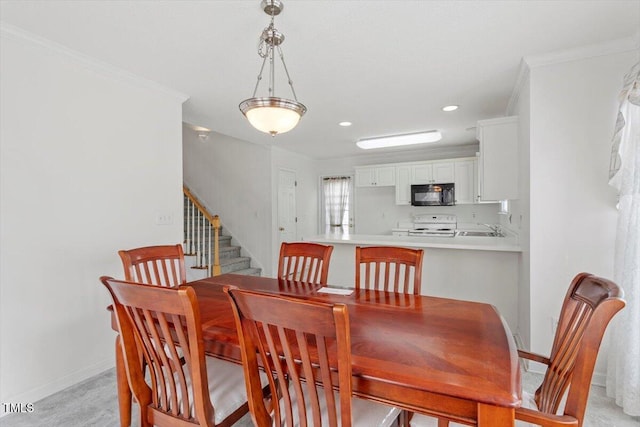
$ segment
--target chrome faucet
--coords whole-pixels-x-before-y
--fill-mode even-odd
[[[505,235],[501,225],[497,224],[488,224],[482,223],[484,224],[480,224],[487,227],[493,231],[495,233],[497,237],[505,237]]]

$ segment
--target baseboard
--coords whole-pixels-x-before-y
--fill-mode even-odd
[[[1,403],[23,404],[34,403],[44,398],[96,375],[114,367],[114,362],[112,357],[85,368],[56,379],[50,382],[14,396],[9,396]],[[0,418],[8,414],[5,410],[5,406],[0,404]]]

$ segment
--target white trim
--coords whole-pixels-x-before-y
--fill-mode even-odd
[[[523,59],[531,69],[533,68],[555,64],[577,60],[626,52],[636,50],[640,47],[640,32],[634,36],[591,45],[583,46],[571,49],[555,51],[544,54],[525,56]]]
[[[57,378],[52,381],[14,396],[6,396],[5,403],[35,403],[42,399],[101,373],[115,367],[113,358],[109,358],[88,367],[76,371],[61,377]],[[9,414],[2,408],[0,411],[0,418]],[[37,412],[37,403],[34,408]]]
[[[20,28],[0,21],[0,36],[5,37],[12,38],[16,40],[27,41],[36,44],[71,58],[88,68],[92,70],[109,76],[118,81],[124,81],[139,87],[150,89],[161,92],[173,98],[182,103],[188,100],[190,96],[166,87],[154,81],[143,78],[123,69],[114,66],[84,54],[53,41],[31,33]]]
[[[514,115],[514,112],[521,93],[522,88],[528,80],[530,72],[530,68],[526,61],[522,59],[519,66],[519,72],[507,106],[505,114],[508,116]]]
[[[530,69],[534,68],[566,62],[632,51],[640,49],[640,32],[634,36],[576,48],[556,51],[538,55],[532,55],[523,57],[520,63],[518,75],[506,109],[506,115],[512,115],[518,101],[522,88],[529,77]]]

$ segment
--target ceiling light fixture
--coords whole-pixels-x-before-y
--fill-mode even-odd
[[[436,130],[414,133],[371,138],[360,139],[356,144],[360,149],[369,149],[393,147],[436,142],[441,140],[442,136],[440,132]]]
[[[457,110],[460,107],[457,105],[449,105],[442,107],[442,110],[446,112],[449,112]]]
[[[307,109],[304,105],[298,102],[289,73],[287,69],[282,51],[280,47],[284,40],[284,35],[274,27],[274,17],[280,14],[284,8],[281,0],[263,0],[260,5],[264,12],[271,16],[271,21],[268,27],[264,29],[260,37],[258,53],[263,60],[252,97],[241,102],[239,108],[254,128],[273,136],[290,131],[297,125],[301,117],[306,113]],[[276,48],[293,94],[294,100],[279,97],[275,97],[275,52]],[[268,97],[255,97],[268,59],[269,63]]]

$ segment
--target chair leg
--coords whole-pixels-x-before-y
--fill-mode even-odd
[[[438,422],[438,427],[449,427],[449,421],[446,419],[440,419],[439,417]]]
[[[120,427],[129,427],[131,424],[132,394],[128,382],[124,363],[124,357],[121,346],[120,340],[120,336],[118,335],[115,342],[116,370],[118,397],[120,416]]]
[[[398,419],[398,423],[399,427],[409,427],[410,416],[412,413],[408,411],[404,410],[402,410],[400,414]]]

